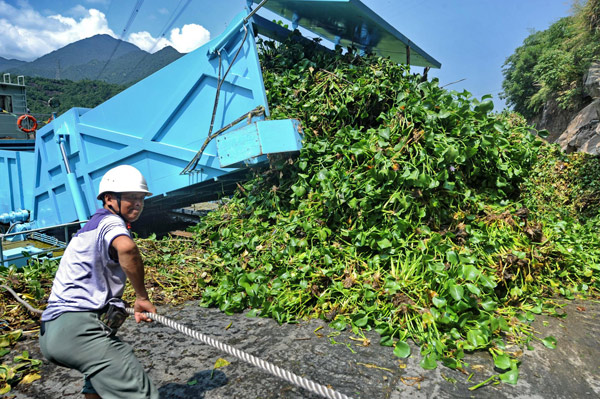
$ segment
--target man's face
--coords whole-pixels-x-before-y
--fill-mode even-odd
[[[121,204],[120,211],[123,218],[129,222],[133,222],[139,218],[143,210],[145,194],[137,192],[125,192],[121,194]],[[111,205],[113,209],[119,211],[119,207],[116,195],[108,194],[107,193],[106,200],[107,205]]]

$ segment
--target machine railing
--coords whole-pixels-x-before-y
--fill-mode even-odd
[[[5,238],[10,237],[23,235],[24,236],[28,236],[32,239],[38,241],[51,245],[51,247],[45,248],[34,254],[37,256],[41,255],[65,248],[69,241],[69,227],[87,222],[87,220],[84,220],[46,227],[32,229],[10,233],[0,233],[0,265],[4,266],[5,261],[4,256],[4,244]],[[59,229],[64,228],[64,242],[59,240],[54,237],[48,236],[40,233],[48,230]],[[23,256],[11,258],[11,261],[22,259],[30,257],[30,255],[23,255]]]

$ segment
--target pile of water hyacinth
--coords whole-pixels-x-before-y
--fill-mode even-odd
[[[505,346],[533,338],[524,324],[536,314],[553,311],[552,296],[597,292],[600,267],[600,242],[593,229],[598,226],[598,207],[590,210],[590,223],[578,219],[578,210],[566,208],[560,216],[553,205],[543,213],[541,188],[535,179],[552,167],[560,152],[551,149],[516,115],[492,113],[493,104],[489,98],[474,99],[469,92],[450,92],[393,62],[377,57],[317,53],[297,44],[263,43],[262,66],[272,118],[299,118],[304,130],[304,146],[299,155],[272,159],[269,171],[262,171],[240,189],[234,198],[192,230],[206,252],[199,276],[204,276],[203,303],[232,313],[248,309],[283,322],[310,317],[324,318],[336,329],[374,329],[381,335],[381,344],[392,346],[397,357],[410,355],[409,339],[420,345],[423,368],[435,368],[439,362],[453,368],[460,367],[465,351],[489,349],[503,381],[517,382],[517,359],[507,353]],[[541,337],[546,346],[555,346],[553,337]],[[600,189],[586,187],[594,195]]]
[[[489,350],[502,381],[517,383],[519,358],[509,348],[537,338],[550,348],[555,345],[554,337],[535,337],[527,324],[537,314],[554,312],[555,297],[596,296],[600,288],[600,240],[599,236],[600,165],[598,159],[583,155],[567,155],[544,143],[518,115],[494,112],[491,98],[474,99],[470,93],[449,91],[402,66],[378,57],[356,57],[351,53],[323,53],[291,41],[280,45],[262,41],[261,64],[272,119],[295,118],[301,121],[305,138],[300,153],[273,157],[268,168],[255,171],[230,200],[204,218],[187,239],[137,240],[143,250],[153,302],[160,304],[196,298],[229,313],[251,309],[251,313],[283,322],[315,317],[327,320],[334,329],[349,329],[357,334],[373,329],[397,357],[409,357],[411,340],[420,346],[421,366],[429,370],[441,364],[462,369],[465,351]],[[45,262],[20,270],[3,270],[2,278],[43,305],[55,266]]]

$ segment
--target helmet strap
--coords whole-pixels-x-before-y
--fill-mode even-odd
[[[109,203],[108,207],[123,220],[126,224],[128,229],[131,229],[131,227],[130,223],[126,220],[124,218],[121,212],[121,193],[114,193],[115,196],[117,200],[118,207],[118,211],[116,211]]]
[[[116,199],[117,199],[117,205],[119,205],[118,211],[109,204],[108,206],[112,212],[113,211],[118,216],[122,219],[125,220],[123,217],[123,215],[121,212],[121,193],[112,193],[114,194]]]

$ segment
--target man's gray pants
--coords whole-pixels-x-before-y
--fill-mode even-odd
[[[53,320],[42,323],[42,327],[40,335],[40,345],[43,355],[52,362],[65,367],[76,369],[84,375],[85,381],[82,393],[97,393],[103,399],[159,399],[159,393],[145,372],[141,364],[134,354],[131,346],[123,342],[113,334],[108,334],[109,328],[99,320],[98,312],[67,312]]]

